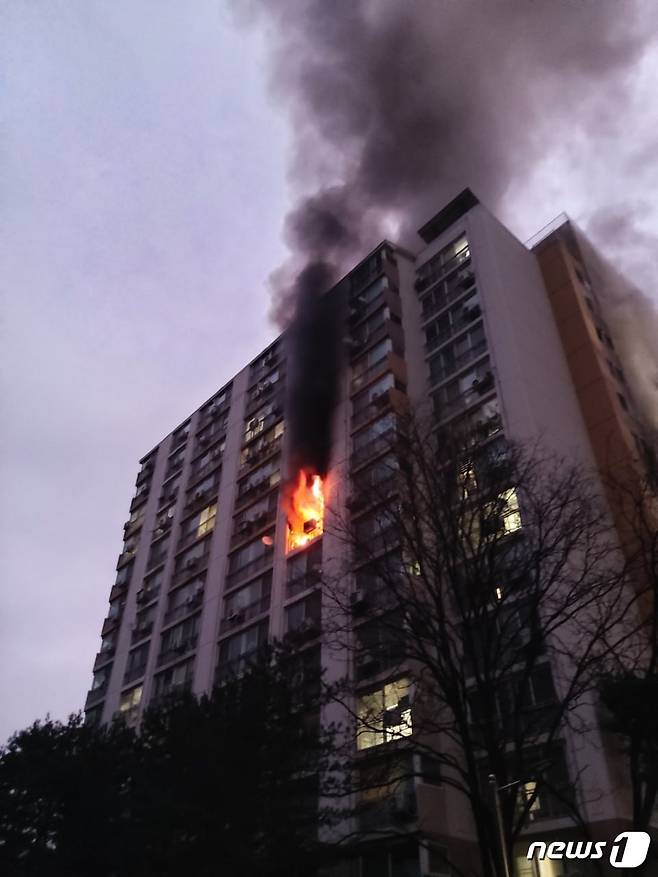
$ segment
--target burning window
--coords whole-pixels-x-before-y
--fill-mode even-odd
[[[285,497],[288,526],[287,545],[285,549],[289,552],[304,546],[322,535],[324,527],[324,489],[322,477],[308,470],[300,469],[296,482],[289,486]]]

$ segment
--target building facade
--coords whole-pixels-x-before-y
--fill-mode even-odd
[[[621,364],[608,348],[607,331],[593,304],[584,266],[569,243],[568,223],[528,250],[466,190],[419,230],[422,243],[414,254],[385,240],[340,282],[349,304],[345,327],[346,361],[334,423],[332,466],[327,483],[327,503],[351,516],[356,528],[362,513],[355,498],[385,450],[399,410],[406,404],[435,413],[442,422],[466,421],[491,436],[505,435],[522,442],[539,438],[546,446],[591,468],[602,463],[599,415],[632,453],[636,431]],[[288,476],[286,453],[286,338],[283,334],[142,459],[98,652],[85,708],[88,720],[107,722],[118,714],[136,725],[144,708],[179,690],[205,693],[226,675],[239,671],[268,639],[292,635],[310,664],[327,667],[330,676],[352,675],[367,698],[381,697],[382,711],[406,709],[403,689],[358,655],[329,653],[322,638],[324,599],[320,582],[346,549],[329,531],[290,551],[281,489]],[[473,832],[467,805],[428,772],[410,782],[384,817],[395,824],[418,826],[433,842],[428,849],[406,842],[378,852],[359,866],[362,877],[446,873],[443,851],[466,862],[473,853]],[[572,776],[586,776],[590,785],[587,823],[604,827],[623,823],[628,807],[599,739],[590,743],[567,741],[564,769]],[[605,374],[605,405],[592,402],[594,360]],[[353,590],[360,595],[370,585],[356,563],[353,570]],[[546,811],[542,824],[544,831],[560,830],[560,816]],[[540,877],[557,877],[561,872],[545,862]]]

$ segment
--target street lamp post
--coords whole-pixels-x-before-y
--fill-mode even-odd
[[[488,778],[489,784],[491,788],[495,806],[496,818],[500,848],[503,864],[505,877],[511,877],[510,868],[505,837],[503,818],[499,793],[501,789],[498,785],[495,774],[490,774]],[[512,783],[511,786],[517,783]],[[507,788],[507,786],[501,788]]]

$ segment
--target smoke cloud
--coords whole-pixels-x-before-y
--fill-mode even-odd
[[[563,130],[611,133],[619,123],[617,110],[628,89],[626,73],[642,54],[652,32],[647,16],[658,22],[657,6],[603,0],[375,0],[254,0],[247,6],[240,0],[240,15],[266,26],[273,44],[272,85],[274,95],[290,112],[295,139],[290,181],[301,198],[285,221],[291,261],[273,275],[274,313],[283,324],[294,314],[295,332],[308,324],[312,292],[296,279],[309,266],[321,264],[323,281],[341,274],[355,255],[366,251],[384,236],[383,229],[396,222],[401,243],[409,242],[416,228],[464,186],[470,186],[482,201],[496,210],[512,183],[527,177]],[[313,334],[333,348],[335,341],[315,330]],[[298,397],[307,401],[311,395],[304,389]],[[329,426],[331,411],[324,415]]]

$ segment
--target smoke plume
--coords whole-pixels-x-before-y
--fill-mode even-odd
[[[645,15],[655,15],[647,5],[600,0],[356,0],[240,0],[239,15],[267,26],[272,49],[272,86],[275,97],[288,109],[295,134],[290,180],[301,198],[285,222],[291,260],[273,275],[274,313],[283,324],[293,318],[292,337],[299,339],[304,328],[318,345],[297,344],[293,351],[297,379],[291,399],[291,426],[298,457],[309,451],[302,427],[310,399],[317,410],[312,436],[328,435],[332,411],[319,408],[335,400],[336,388],[313,395],[319,376],[304,365],[308,356],[317,367],[323,348],[333,358],[337,340],[314,319],[324,320],[323,309],[312,302],[359,255],[382,239],[384,227],[396,222],[402,243],[446,201],[464,186],[470,186],[484,202],[496,210],[513,180],[523,179],[544,156],[559,130],[609,133],[617,123],[617,107],[627,92],[626,74],[651,38]]]

